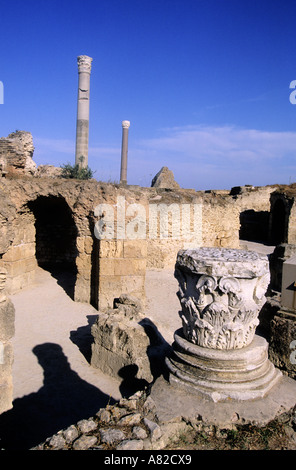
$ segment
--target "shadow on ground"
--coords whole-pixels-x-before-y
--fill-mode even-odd
[[[76,270],[70,267],[64,267],[64,266],[59,268],[55,266],[49,266],[42,266],[42,268],[50,273],[52,277],[56,279],[57,283],[65,292],[73,301],[74,299],[75,287],[76,279],[77,275]]]
[[[0,415],[0,449],[11,450],[25,450],[37,445],[60,430],[64,429],[82,419],[86,419],[94,415],[101,407],[105,407],[108,403],[113,404],[114,400],[94,386],[81,379],[77,373],[72,370],[69,363],[60,346],[54,343],[46,343],[35,346],[33,351],[44,371],[44,379],[43,386],[36,392],[15,400],[12,409]]]
[[[80,352],[85,358],[90,365],[92,352],[91,350],[93,341],[93,337],[91,333],[91,328],[97,319],[97,315],[87,315],[88,324],[77,328],[78,329],[70,331],[70,339],[78,348]]]

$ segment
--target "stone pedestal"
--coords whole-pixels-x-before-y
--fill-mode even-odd
[[[172,356],[166,360],[170,373],[170,382],[207,396],[216,401],[231,399],[247,400],[264,397],[282,375],[268,359],[268,344],[265,339],[254,334],[258,323],[258,314],[265,302],[265,294],[269,281],[269,266],[267,257],[257,253],[243,250],[208,248],[202,248],[197,250],[182,250],[178,252],[175,275],[179,281],[179,297],[182,309],[181,316],[184,329],[176,331]]]

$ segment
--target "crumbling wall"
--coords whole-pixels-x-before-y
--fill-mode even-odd
[[[99,308],[110,307],[114,297],[126,292],[144,299],[145,269],[173,269],[178,249],[202,246],[215,246],[239,248],[239,216],[241,206],[236,199],[228,194],[208,193],[182,189],[146,188],[99,183],[95,180],[83,181],[54,178],[9,179],[5,177],[2,181],[4,204],[2,223],[2,230],[7,232],[7,242],[2,251],[3,255],[0,264],[8,270],[8,291],[13,292],[32,283],[36,266],[36,220],[34,215],[33,206],[39,199],[46,198],[64,201],[72,215],[76,232],[75,263],[77,271],[75,290],[75,301],[90,302]],[[113,218],[113,233],[109,236],[98,237],[95,233],[95,228],[102,218],[100,211],[102,207],[111,213]]]
[[[6,277],[6,271],[2,268],[0,268],[0,414],[12,408],[13,390],[12,376],[13,350],[11,340],[14,335],[14,320],[15,322],[14,313],[15,315],[14,307],[10,299],[7,297],[5,289]]]
[[[13,223],[14,236],[13,241],[8,250],[3,255],[0,264],[6,270],[7,274],[6,289],[10,294],[14,294],[24,287],[31,285],[34,283],[37,264],[35,254],[35,234],[34,217],[28,210],[18,214]]]
[[[16,131],[10,134],[9,134],[7,138],[0,138],[0,175],[33,175],[36,173],[37,168],[35,163],[32,158],[34,150],[32,134],[25,131]]]

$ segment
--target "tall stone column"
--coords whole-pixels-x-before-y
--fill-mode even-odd
[[[76,135],[76,141],[75,164],[77,164],[81,167],[88,167],[88,152],[89,130],[89,107],[90,83],[91,63],[93,59],[85,55],[82,55],[77,57],[79,79],[78,84],[77,118]]]
[[[127,167],[128,147],[128,131],[130,126],[130,122],[125,120],[126,121],[122,121],[122,126],[123,130],[122,131],[122,140],[121,161],[121,165],[120,182],[126,184],[127,182]]]

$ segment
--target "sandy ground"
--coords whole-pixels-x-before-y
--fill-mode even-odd
[[[74,302],[68,294],[67,278],[53,277],[49,272],[39,268],[35,285],[11,296],[15,309],[15,335],[13,339],[14,356],[13,373],[14,398],[13,409],[0,416],[0,445],[8,447],[12,441],[26,447],[36,445],[47,437],[81,419],[90,417],[109,402],[120,399],[123,388],[122,379],[117,380],[107,376],[89,365],[91,339],[90,328],[95,320],[97,312],[92,306]],[[179,302],[176,294],[178,286],[172,270],[154,270],[147,272],[146,283],[147,307],[145,313],[156,326],[161,334],[168,343],[172,344],[174,331],[182,326],[179,314]],[[247,242],[241,245],[267,254],[273,251],[273,247],[267,247]],[[5,439],[3,440],[3,429],[5,429]]]

